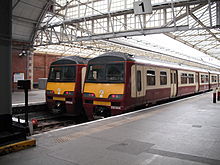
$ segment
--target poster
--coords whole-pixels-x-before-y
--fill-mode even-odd
[[[20,80],[24,80],[24,73],[14,73],[14,82],[17,83],[19,79]]]

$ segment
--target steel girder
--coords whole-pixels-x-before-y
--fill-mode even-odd
[[[195,12],[208,5],[209,1],[205,0],[179,0],[175,1],[153,4],[153,11],[152,15],[148,15],[134,16],[133,9],[127,9],[118,11],[114,11],[109,10],[110,7],[108,6],[108,12],[94,15],[86,15],[82,17],[73,19],[66,19],[67,17],[68,5],[64,5],[67,7],[60,7],[54,12],[57,12],[55,15],[53,12],[53,16],[39,28],[35,36],[35,46],[55,44],[64,43],[70,43],[82,41],[95,40],[123,37],[131,36],[152,34],[161,33],[168,33],[176,31],[182,31],[208,29],[212,29],[217,28],[217,24],[212,24],[212,26],[200,27],[197,26],[193,27],[190,24],[189,16]],[[93,2],[89,1],[87,3],[81,3],[78,0],[78,4],[83,6],[86,14],[86,8],[90,8],[87,6]],[[63,11],[66,10],[66,15],[60,16],[59,11]],[[213,5],[217,1],[213,0],[210,2]],[[61,19],[60,21],[51,21],[56,19],[54,18]],[[73,8],[74,4],[70,7]]]

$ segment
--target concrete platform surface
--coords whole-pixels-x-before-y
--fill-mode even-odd
[[[34,103],[45,102],[45,90],[32,90],[28,92],[29,98],[29,103]],[[12,92],[12,104],[17,104],[24,103],[25,101],[25,95],[23,91],[22,90],[20,91]]]
[[[205,164],[220,165],[220,103],[212,104],[212,93],[207,93],[197,96],[155,107],[145,109],[137,112],[88,123],[53,131],[39,135],[33,136],[37,141],[37,147],[14,153],[0,157],[0,164],[5,165],[16,165],[20,164],[25,165],[99,165],[187,165],[203,165]]]

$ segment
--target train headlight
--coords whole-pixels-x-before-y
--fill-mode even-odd
[[[54,94],[54,91],[52,90],[46,90],[46,94]]]
[[[83,96],[86,97],[95,98],[95,94],[93,93],[83,93]]]
[[[74,91],[66,91],[65,90],[64,95],[69,95],[73,96],[74,95]]]
[[[122,98],[124,96],[121,94],[111,94],[110,96],[109,94],[109,99],[116,99],[117,100]]]

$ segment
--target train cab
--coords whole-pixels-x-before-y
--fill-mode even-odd
[[[70,57],[65,57],[60,59],[56,61],[51,64],[47,83],[46,90],[46,100],[49,110],[56,114],[66,114],[76,116],[80,115],[82,112],[82,88],[85,77],[86,68],[87,62],[87,60],[81,57],[75,56],[68,56]]]
[[[91,120],[96,116],[101,116],[105,117],[122,113],[125,109],[125,93],[128,87],[126,83],[127,70],[126,69],[128,66],[127,62],[129,61],[131,62],[129,55],[125,56],[120,53],[107,53],[93,59],[88,62],[86,78],[84,86],[83,99],[83,104],[87,114],[87,117]]]

